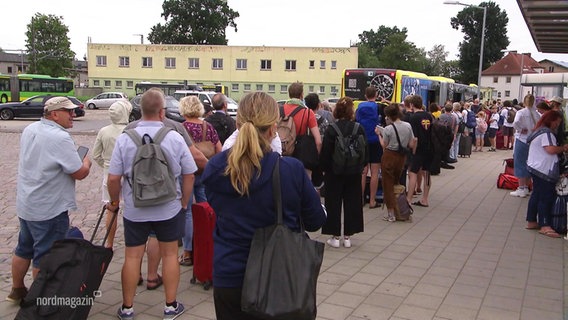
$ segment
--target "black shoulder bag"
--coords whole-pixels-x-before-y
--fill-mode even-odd
[[[296,139],[294,152],[292,156],[298,159],[303,163],[305,168],[312,170],[318,167],[319,163],[319,157],[315,140],[314,136],[311,133],[309,126],[309,121],[310,109],[306,108],[302,117],[301,125],[303,121],[305,113],[308,113],[308,120],[306,126],[306,133],[302,135],[298,135]]]
[[[280,182],[279,163],[279,158],[273,171],[273,194],[275,206],[277,213],[277,223],[271,226],[257,229],[252,240],[243,283],[241,301],[241,307],[243,311],[264,319],[284,319],[311,320],[316,318],[316,285],[323,258],[324,244],[310,239],[305,233],[303,224],[300,217],[300,232],[294,232],[284,225]]]

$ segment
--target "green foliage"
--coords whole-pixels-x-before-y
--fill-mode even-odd
[[[67,76],[72,68],[72,61],[75,54],[70,48],[70,40],[68,36],[69,28],[63,24],[61,16],[47,15],[37,13],[31,18],[31,22],[27,25],[26,38],[26,46],[28,53],[28,60],[30,64],[30,73],[44,74],[57,77],[62,76]]]
[[[459,43],[460,53],[459,67],[463,71],[459,82],[466,83],[477,83],[479,64],[481,40],[481,35],[483,20],[483,9],[472,7],[466,7],[455,17],[451,18],[451,27],[457,30],[461,29],[464,34],[464,41]],[[504,54],[501,50],[506,49],[510,42],[507,33],[508,16],[505,10],[501,11],[500,6],[490,0],[489,2],[483,2],[478,6],[487,8],[484,47],[483,70],[502,58]]]
[[[227,1],[219,0],[165,0],[162,5],[163,11],[161,15],[166,21],[163,25],[159,23],[151,28],[151,31],[148,36],[149,41],[154,44],[200,44],[223,45],[227,45],[226,33],[226,29],[229,25],[237,32],[237,26],[234,20],[239,17],[239,13],[233,10],[227,5]]]

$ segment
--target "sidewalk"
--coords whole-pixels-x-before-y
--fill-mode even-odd
[[[525,230],[525,217],[528,200],[509,196],[509,191],[496,188],[497,174],[503,170],[503,159],[513,156],[511,151],[473,153],[471,158],[460,158],[455,170],[442,170],[441,175],[433,177],[429,208],[414,207],[413,223],[382,221],[383,209],[365,209],[365,232],[352,237],[353,247],[336,249],[326,246],[324,261],[318,283],[318,319],[348,319],[352,320],[375,319],[500,319],[555,320],[564,319],[568,272],[564,257],[568,244],[565,240],[548,238],[533,231]],[[6,224],[0,231],[0,277],[0,319],[12,319],[19,308],[3,300],[10,290],[10,252],[14,248],[17,235],[17,220],[15,216],[15,173],[17,169],[17,134],[0,133],[0,170],[6,174],[0,199],[0,216]],[[120,271],[124,258],[122,232],[118,231],[115,255],[101,286],[102,295],[92,308],[90,319],[112,319],[121,301]],[[100,184],[102,171],[94,165],[90,176],[77,184],[79,211],[71,214],[73,223],[79,226],[85,235],[90,235],[100,207]],[[190,284],[191,268],[181,267],[182,272],[178,300],[185,304],[187,311],[177,319],[215,319],[212,290],[204,291],[201,286]],[[136,319],[161,319],[163,307],[163,288],[149,292],[144,285],[140,287],[135,300]],[[72,136],[84,145],[92,145],[94,136]],[[311,236],[325,242],[326,237],[314,232]],[[27,284],[32,283],[28,274]]]

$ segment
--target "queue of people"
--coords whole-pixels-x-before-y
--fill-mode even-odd
[[[94,161],[104,168],[103,196],[108,216],[122,210],[125,245],[125,259],[122,271],[122,304],[116,313],[119,319],[133,319],[136,288],[142,281],[141,264],[144,253],[148,253],[148,290],[164,285],[165,303],[163,313],[165,319],[175,319],[185,311],[184,305],[176,300],[181,267],[192,265],[192,203],[208,201],[218,218],[214,233],[213,279],[216,319],[257,319],[241,310],[240,304],[247,259],[255,230],[274,224],[274,206],[272,195],[272,172],[278,161],[281,178],[284,222],[292,230],[318,231],[330,237],[326,242],[331,248],[352,247],[352,236],[364,231],[363,211],[365,182],[370,174],[370,209],[378,207],[374,194],[381,181],[388,222],[397,222],[398,203],[395,192],[396,185],[406,185],[406,202],[428,208],[434,162],[449,164],[457,161],[460,137],[470,137],[475,141],[475,151],[482,151],[486,132],[491,142],[490,151],[495,151],[495,137],[500,118],[513,104],[506,101],[502,113],[497,105],[487,108],[477,102],[463,106],[458,102],[444,106],[444,114],[435,104],[427,111],[419,94],[407,96],[402,103],[377,104],[378,95],[375,87],[366,88],[367,100],[355,110],[353,99],[341,97],[332,111],[326,111],[318,96],[310,93],[304,106],[303,84],[295,81],[289,88],[289,99],[280,110],[275,100],[266,93],[256,92],[245,95],[240,101],[236,121],[226,114],[226,102],[221,94],[213,98],[214,113],[204,119],[204,106],[196,97],[184,97],[180,104],[180,113],[187,120],[182,124],[166,119],[164,94],[158,89],[149,89],[141,98],[142,119],[127,126],[128,102],[115,103],[109,111],[113,124],[100,130],[93,152]],[[72,127],[72,104],[65,97],[48,99],[43,119],[27,127],[22,134],[17,199],[20,233],[12,264],[12,291],[7,299],[17,302],[27,294],[24,277],[32,261],[34,278],[39,271],[39,261],[54,241],[64,238],[69,225],[68,210],[75,210],[74,183],[88,176],[91,163],[88,157],[79,159],[73,141],[65,129]],[[563,128],[565,120],[557,105],[539,104],[533,107],[535,98],[528,95],[507,129],[508,140],[514,148],[515,174],[519,179],[519,188],[510,195],[528,197],[528,183],[531,178],[534,186],[527,210],[527,229],[539,229],[542,234],[551,237],[560,237],[550,226],[550,214],[555,184],[561,173],[558,155],[568,151]],[[160,143],[175,181],[175,196],[154,206],[136,206],[133,194],[133,162],[137,152],[137,145],[127,130],[134,130],[142,139],[163,136]],[[279,121],[298,107],[303,109],[293,116],[297,136],[312,135],[313,150],[319,161],[317,168],[307,167],[295,157],[283,157],[278,128]],[[434,148],[433,127],[438,125],[448,127],[448,144],[441,150]],[[39,158],[53,164],[44,168],[45,181],[32,180],[30,168],[37,168]],[[347,170],[337,150],[350,142],[353,165]],[[459,124],[465,122],[470,112],[477,115],[474,128],[459,129]],[[116,222],[112,226],[109,219],[107,223],[112,232],[108,247],[112,248]],[[324,191],[322,206],[318,179],[323,180]],[[56,197],[46,197],[40,191],[49,189]],[[179,255],[178,241],[183,242],[183,253]],[[163,275],[157,272],[161,260]],[[45,212],[38,216],[28,212]],[[37,211],[38,206],[50,209]],[[42,157],[30,157],[31,152]],[[514,129],[514,138],[508,135]]]

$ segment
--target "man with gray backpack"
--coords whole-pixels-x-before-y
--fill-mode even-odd
[[[118,319],[132,319],[134,315],[133,302],[140,273],[140,266],[146,242],[151,231],[155,233],[160,245],[165,296],[164,319],[173,319],[184,312],[184,306],[176,301],[177,287],[179,283],[180,273],[178,259],[178,240],[183,236],[186,210],[193,187],[194,177],[197,167],[185,141],[179,134],[164,126],[162,121],[165,116],[165,97],[159,89],[150,89],[143,94],[141,100],[142,120],[135,129],[128,130],[117,139],[109,167],[108,185],[110,201],[106,208],[113,212],[118,211],[121,189],[124,200],[124,215],[125,259],[122,271],[122,281],[123,301],[117,312]]]

